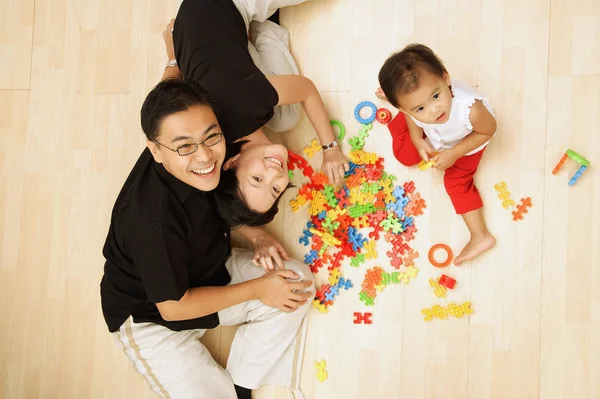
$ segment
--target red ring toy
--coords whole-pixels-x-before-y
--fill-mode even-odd
[[[392,118],[391,112],[387,109],[385,108],[381,108],[376,111],[376,118],[379,123],[386,124],[390,122]]]
[[[456,280],[444,274],[442,274],[438,280],[438,283],[443,286],[449,289],[453,289],[456,283]]]
[[[429,260],[432,265],[436,267],[441,268],[445,267],[449,265],[453,259],[453,253],[451,249],[447,244],[439,243],[432,246],[429,251],[428,256]],[[434,258],[434,254],[437,249],[444,249],[447,253],[447,257],[446,261],[442,262],[437,262]]]

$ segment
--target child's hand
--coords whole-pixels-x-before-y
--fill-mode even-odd
[[[430,162],[431,158],[435,151],[433,149],[425,139],[421,139],[415,143],[415,146],[420,156],[425,162]]]
[[[430,159],[435,162],[433,166],[435,168],[442,171],[454,165],[454,164],[459,157],[452,149],[446,150],[441,150]]]

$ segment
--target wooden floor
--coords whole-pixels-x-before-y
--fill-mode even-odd
[[[447,242],[457,252],[467,240],[467,231],[445,195],[440,172],[409,170],[393,161],[388,130],[376,123],[365,148],[386,157],[386,168],[402,181],[414,180],[429,207],[417,220],[416,246],[421,275],[409,285],[388,287],[378,298],[372,326],[354,326],[351,313],[366,310],[358,300],[358,289],[342,294],[328,315],[311,310],[302,384],[306,398],[450,398],[569,398],[600,398],[600,200],[600,176],[594,169],[600,158],[600,3],[596,0],[315,0],[281,13],[282,24],[290,29],[293,51],[302,71],[320,88],[332,118],[343,120],[351,137],[359,128],[351,113],[360,100],[374,100],[378,69],[389,53],[412,41],[427,43],[441,56],[453,77],[475,87],[491,98],[498,117],[498,133],[487,150],[476,180],[486,203],[486,218],[499,243],[494,250],[465,267],[447,269],[459,282],[450,300],[472,302],[475,313],[469,318],[424,323],[419,310],[437,303],[427,279],[440,273],[427,262],[426,254],[432,243]],[[165,61],[161,31],[176,11],[178,0],[0,0],[0,353],[0,398],[155,398],[124,355],[113,344],[100,313],[99,284],[104,262],[101,253],[115,196],[144,145],[138,117],[143,97],[160,77]],[[297,240],[307,219],[306,208],[293,215],[287,205],[270,228],[297,258],[305,254]],[[530,196],[534,205],[523,221],[514,222],[495,196],[494,183],[506,181],[515,199]],[[572,188],[566,183],[577,167],[568,163],[557,177],[550,172],[568,147],[590,158],[592,166]],[[275,137],[298,153],[316,134],[305,120],[293,132]],[[219,361],[225,362],[233,329],[219,329],[208,334],[205,340]],[[343,271],[359,286],[366,267],[390,265],[382,249],[379,260],[361,268]],[[313,362],[322,358],[328,362],[329,379],[321,384],[315,379]],[[256,398],[287,398],[283,390],[265,386]]]

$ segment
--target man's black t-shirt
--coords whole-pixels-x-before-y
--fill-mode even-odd
[[[121,190],[113,209],[110,228],[103,251],[106,260],[101,287],[102,310],[110,332],[115,332],[131,314],[135,322],[153,322],[177,331],[181,330],[214,328],[219,324],[218,313],[191,320],[168,322],[162,318],[155,304],[168,300],[180,300],[188,288],[207,286],[222,286],[229,283],[230,277],[225,267],[225,262],[230,252],[230,230],[222,226],[216,212],[216,205],[211,194],[202,192],[184,183],[169,173],[162,165],[155,162],[150,152],[147,148],[141,155]]]
[[[184,0],[176,19],[173,35],[176,58],[185,80],[198,84],[207,91],[217,106],[219,123],[229,143],[252,133],[266,124],[273,116],[275,107],[279,100],[277,92],[261,71],[255,66],[248,50],[248,36],[243,18],[231,0]]]

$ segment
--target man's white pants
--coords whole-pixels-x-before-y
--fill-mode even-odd
[[[227,399],[236,397],[233,384],[248,388],[255,389],[264,384],[271,384],[298,388],[302,357],[306,332],[306,314],[310,306],[310,301],[290,314],[265,305],[257,299],[230,307],[218,312],[221,325],[240,325],[234,338],[226,371],[217,363],[199,339],[207,330],[191,330],[176,332],[155,323],[133,323],[130,317],[114,335],[116,341],[157,394],[164,398],[190,398]],[[252,262],[253,251],[235,249],[226,263],[233,284],[261,277],[265,273],[263,268],[254,266]],[[308,289],[315,295],[314,277],[307,265],[297,260],[286,262],[286,268],[295,271],[304,280],[311,280],[314,284]]]

